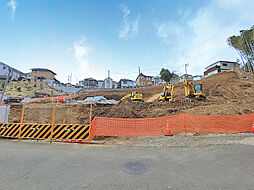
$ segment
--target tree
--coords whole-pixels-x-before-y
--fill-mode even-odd
[[[160,78],[166,82],[169,83],[173,76],[173,74],[167,69],[162,68],[162,70],[160,72]]]
[[[229,46],[233,47],[237,52],[239,55],[241,59],[243,64],[243,68],[249,71],[253,72],[254,70],[254,26],[252,26],[251,29],[247,30],[242,30],[240,31],[240,35],[238,36],[232,35],[234,36],[229,37],[227,41]]]

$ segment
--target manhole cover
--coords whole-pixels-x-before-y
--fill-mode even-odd
[[[130,174],[141,174],[147,171],[148,170],[148,166],[147,166],[142,162],[129,162],[125,164],[124,164],[122,169],[123,171],[124,172]]]

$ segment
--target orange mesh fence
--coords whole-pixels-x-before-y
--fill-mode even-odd
[[[182,114],[156,118],[130,119],[115,118],[95,117],[92,123],[91,136],[120,136],[124,137],[139,136],[152,136],[167,135],[179,133],[229,133],[248,132],[252,131],[252,126],[254,118],[254,114],[238,115],[203,115],[182,113]]]
[[[56,100],[70,98],[76,97],[76,94],[72,94],[74,95],[69,95],[59,96],[51,97],[37,98],[26,99],[22,100],[22,103],[26,103],[37,102],[48,100]]]

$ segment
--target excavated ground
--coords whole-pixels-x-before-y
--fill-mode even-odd
[[[120,100],[125,95],[133,91],[143,92],[145,102],[132,102],[127,100],[123,101],[116,105],[110,106],[105,106],[93,105],[93,118],[95,115],[104,117],[127,118],[142,118],[166,116],[185,112],[189,113],[213,115],[237,115],[241,114],[254,113],[254,83],[248,80],[240,79],[236,72],[225,72],[223,73],[217,74],[202,80],[203,87],[205,92],[206,100],[200,101],[195,99],[191,102],[187,103],[182,103],[182,99],[184,98],[184,85],[179,83],[175,85],[175,102],[158,102],[158,94],[162,92],[162,87],[155,87],[139,89],[130,89],[90,92],[84,93],[76,99],[82,100],[90,96],[96,96],[101,95],[109,99],[113,99]],[[57,105],[55,124],[56,123],[61,123],[84,124],[89,123],[89,105],[80,104],[76,105]],[[30,104],[26,106],[24,122],[29,123],[51,123],[52,108],[52,104]],[[19,105],[12,105],[9,118],[9,122],[19,122],[20,120],[22,107]]]

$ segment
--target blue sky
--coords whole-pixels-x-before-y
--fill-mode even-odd
[[[153,75],[158,75],[162,67],[167,68],[179,74],[184,73],[184,64],[189,63],[188,70],[190,74],[202,74],[206,66],[218,60],[225,60],[234,61],[239,58],[236,52],[226,44],[226,40],[230,35],[238,34],[240,29],[246,29],[254,25],[253,9],[254,1],[250,0],[144,0],[130,0],[126,1],[116,0],[77,0],[73,1],[67,0],[0,0],[0,60],[24,72],[29,72],[31,68],[38,67],[48,68],[57,73],[56,78],[63,82],[67,82],[68,76],[72,74],[72,84],[87,77],[93,77],[97,79],[104,79],[107,75],[107,71],[111,70],[111,77],[117,81],[121,78],[135,79],[138,73],[138,65],[144,74]]]

